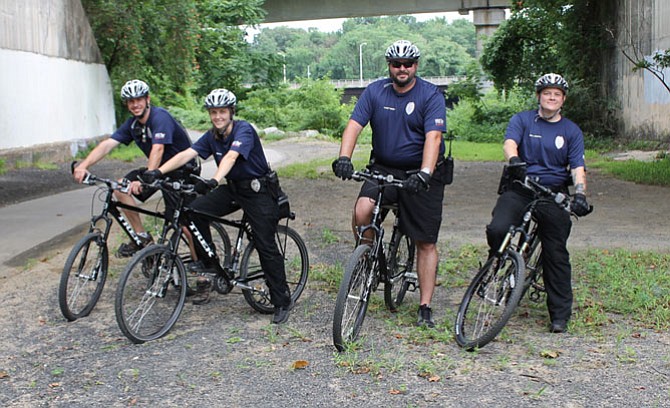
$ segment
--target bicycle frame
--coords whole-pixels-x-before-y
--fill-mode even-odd
[[[244,281],[240,279],[240,263],[244,242],[245,234],[249,241],[253,243],[253,237],[247,214],[243,213],[242,218],[237,220],[228,219],[192,209],[184,205],[184,195],[192,193],[193,186],[188,184],[165,181],[159,184],[159,188],[172,190],[179,193],[180,200],[170,224],[175,230],[177,234],[170,239],[171,250],[175,252],[183,234],[179,221],[185,214],[197,214],[209,221],[232,227],[238,231],[229,262],[222,266],[222,274],[216,274],[225,280],[225,287],[219,285],[217,290],[221,293],[228,293],[233,286],[269,297],[269,293],[264,290],[248,285],[247,282],[257,278],[256,276],[249,276]],[[214,249],[205,240],[202,234],[193,221],[189,221],[185,226],[202,247],[205,253],[213,258],[215,254]]]
[[[85,184],[92,184],[98,181],[104,183],[107,187],[102,209],[100,214],[92,216],[88,232],[101,231],[103,240],[106,243],[113,223],[112,218],[116,220],[122,229],[133,241],[139,248],[142,244],[142,242],[130,223],[123,215],[120,209],[126,209],[157,218],[165,219],[165,215],[163,212],[147,210],[141,207],[129,205],[113,200],[113,195],[114,191],[119,191],[125,194],[128,190],[129,186],[126,182],[119,182],[112,180],[100,178],[89,174],[84,181]],[[164,237],[166,231],[167,223],[165,223],[161,237]],[[104,223],[104,228],[99,228],[98,225],[102,220]]]

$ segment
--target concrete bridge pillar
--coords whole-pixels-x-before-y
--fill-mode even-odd
[[[483,48],[487,38],[491,36],[505,19],[505,8],[477,8],[472,10],[464,9],[459,10],[460,14],[465,15],[469,14],[469,10],[473,12],[473,23],[476,29],[476,48],[478,57],[482,54]]]

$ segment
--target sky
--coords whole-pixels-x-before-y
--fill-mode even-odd
[[[313,27],[317,28],[320,32],[336,32],[342,28],[342,24],[347,18],[338,18],[336,19],[308,20],[300,21],[284,22],[260,24],[258,28],[275,28],[281,26],[287,26],[291,28],[298,28],[307,29]],[[472,13],[466,15],[462,15],[457,12],[444,12],[442,13],[430,13],[412,14],[419,21],[424,21],[439,17],[445,17],[449,22],[458,19],[467,19],[472,22]],[[252,39],[259,31],[249,27],[247,30],[247,40]]]

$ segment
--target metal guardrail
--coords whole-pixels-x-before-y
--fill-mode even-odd
[[[359,79],[350,79],[332,80],[330,81],[336,89],[359,88],[365,88],[371,83],[382,78],[376,78],[372,79],[363,79],[362,81]],[[440,77],[420,77],[423,79],[435,85],[440,86],[448,85],[463,79],[465,77],[453,76],[442,76]],[[287,84],[292,90],[300,87],[300,83],[291,82]],[[253,84],[244,84],[244,88],[250,88]]]

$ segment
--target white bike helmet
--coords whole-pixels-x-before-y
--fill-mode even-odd
[[[418,48],[413,44],[409,41],[405,40],[397,40],[392,45],[387,48],[385,55],[387,61],[400,59],[417,60],[420,58],[420,52]]]
[[[121,90],[121,93],[120,93],[122,100],[126,101],[132,99],[143,97],[149,95],[149,86],[144,82],[140,80],[131,80],[125,83]]]
[[[210,92],[205,99],[204,107],[207,109],[214,108],[230,107],[234,108],[236,105],[236,96],[230,91],[226,89],[220,88],[221,89],[216,89]]]
[[[535,88],[537,93],[541,92],[543,89],[551,87],[561,89],[566,95],[569,87],[567,82],[561,75],[553,73],[549,73],[544,75],[538,79],[535,83]]]

